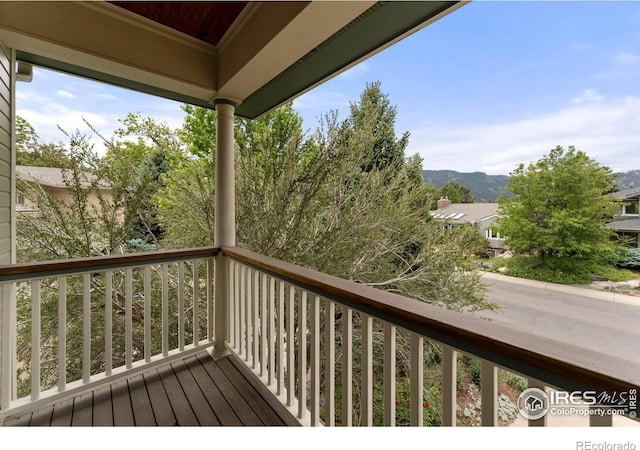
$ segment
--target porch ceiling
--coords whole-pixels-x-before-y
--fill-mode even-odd
[[[225,2],[0,2],[0,40],[17,51],[18,60],[209,108],[216,99],[230,100],[238,105],[236,113],[242,117],[254,118],[301,94],[454,10],[466,3],[454,1],[405,1],[379,2],[361,0],[357,1]]]

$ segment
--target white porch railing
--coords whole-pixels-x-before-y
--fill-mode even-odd
[[[498,425],[498,368],[518,373],[529,379],[529,387],[554,388],[570,391],[637,392],[640,376],[640,366],[563,343],[530,335],[520,329],[504,328],[493,323],[312,271],[236,248],[221,250],[228,260],[231,302],[228,344],[302,424],[311,426],[394,425],[456,425],[457,355],[462,353],[481,360],[481,426]],[[590,421],[591,426],[612,426],[612,416],[599,417],[592,414]],[[423,369],[438,366],[437,379]],[[530,426],[546,425],[546,418],[528,422]],[[438,361],[425,365],[425,359],[434,355]],[[397,346],[399,340],[405,341],[405,345]]]
[[[152,367],[203,349],[213,344],[213,282],[215,247],[185,250],[135,254],[7,266],[0,269],[1,315],[2,320],[0,346],[0,421],[5,414],[35,409],[38,405],[73,396],[83,391],[127,377]]]
[[[524,332],[309,270],[237,248],[203,248],[0,267],[1,316],[0,329],[0,418],[26,411],[138,373],[208,347],[214,344],[214,261],[219,253],[224,257],[228,297],[227,344],[302,424],[316,426],[393,425],[456,425],[458,355],[463,354],[480,360],[481,398],[481,425],[497,426],[498,368],[518,373],[529,379],[529,387],[554,387],[565,391],[629,392],[640,384],[640,365]],[[611,417],[591,416],[591,425],[612,425]],[[546,425],[544,417],[529,425]]]

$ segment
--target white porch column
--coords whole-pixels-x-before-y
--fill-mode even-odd
[[[235,106],[230,102],[222,100],[215,100],[215,105],[217,113],[215,202],[215,220],[214,239],[216,247],[234,247],[236,243],[235,222],[235,188],[234,179],[235,175],[234,162],[234,116]],[[224,256],[221,254],[216,257],[215,266],[215,283],[214,287],[215,303],[215,344],[213,350],[213,358],[220,358],[230,353],[225,344],[228,334],[229,306],[229,283],[227,265]]]

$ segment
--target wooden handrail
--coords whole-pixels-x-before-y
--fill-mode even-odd
[[[4,282],[65,274],[105,270],[117,268],[160,263],[217,256],[219,249],[216,247],[203,247],[197,248],[113,255],[52,261],[14,264],[0,266],[0,283]]]
[[[319,295],[453,347],[501,366],[545,382],[552,386],[570,391],[596,390],[611,393],[640,387],[640,362],[625,360],[564,342],[534,335],[517,328],[510,327],[387,292],[308,269],[238,248],[225,247],[220,250],[227,257],[270,274]]]

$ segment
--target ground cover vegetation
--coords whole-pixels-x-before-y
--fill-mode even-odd
[[[238,245],[263,254],[450,309],[461,311],[496,308],[485,300],[474,256],[483,243],[471,226],[447,231],[431,218],[429,209],[439,193],[422,181],[422,159],[405,155],[409,134],[395,135],[396,110],[378,83],[368,84],[359,99],[351,104],[347,118],[340,121],[337,110],[324,115],[313,132],[304,132],[301,120],[290,103],[256,120],[235,119]],[[142,115],[129,113],[113,136],[100,136],[107,147],[105,155],[97,155],[85,134],[69,133],[66,145],[43,143],[29,123],[21,120],[17,140],[20,163],[62,168],[70,200],[62,203],[36,184],[19,182],[18,189],[41,213],[18,216],[18,257],[21,262],[51,260],[214,245],[215,111],[184,105],[186,116],[182,129],[176,130]],[[45,387],[57,384],[57,279],[42,280],[42,380]],[[81,357],[83,284],[81,277],[69,277],[67,284],[67,381],[82,377]],[[27,395],[30,388],[30,285],[18,287],[20,392]],[[104,369],[104,277],[91,276],[93,373]],[[440,424],[439,346],[425,342],[425,377],[432,377],[425,390],[425,424]],[[398,332],[398,424],[408,423],[405,399],[409,373],[409,338],[406,332]],[[114,366],[124,359],[123,275],[115,273],[114,338],[113,350]],[[144,351],[143,338],[144,298],[133,298],[134,358],[141,359]],[[375,393],[382,390],[382,324],[375,320],[374,327]],[[159,314],[161,299],[159,274],[152,274],[150,314]],[[354,350],[355,423],[358,419],[359,352]],[[187,287],[186,307],[201,301],[192,285]],[[134,292],[142,292],[142,271],[134,272]],[[175,298],[177,275],[169,271],[169,293]],[[354,342],[359,342],[360,326],[357,314],[354,320]],[[177,319],[170,321],[170,335],[176,340]],[[186,325],[188,336],[196,335],[191,318]],[[111,189],[108,200],[102,193],[101,185],[106,183]],[[161,344],[157,336],[151,343],[156,354]],[[375,410],[375,423],[382,422],[382,410]],[[204,276],[205,264],[197,270]],[[465,190],[452,186],[463,196]],[[337,361],[341,350],[338,338]],[[87,201],[93,195],[98,202]],[[169,308],[175,317],[175,305]]]

